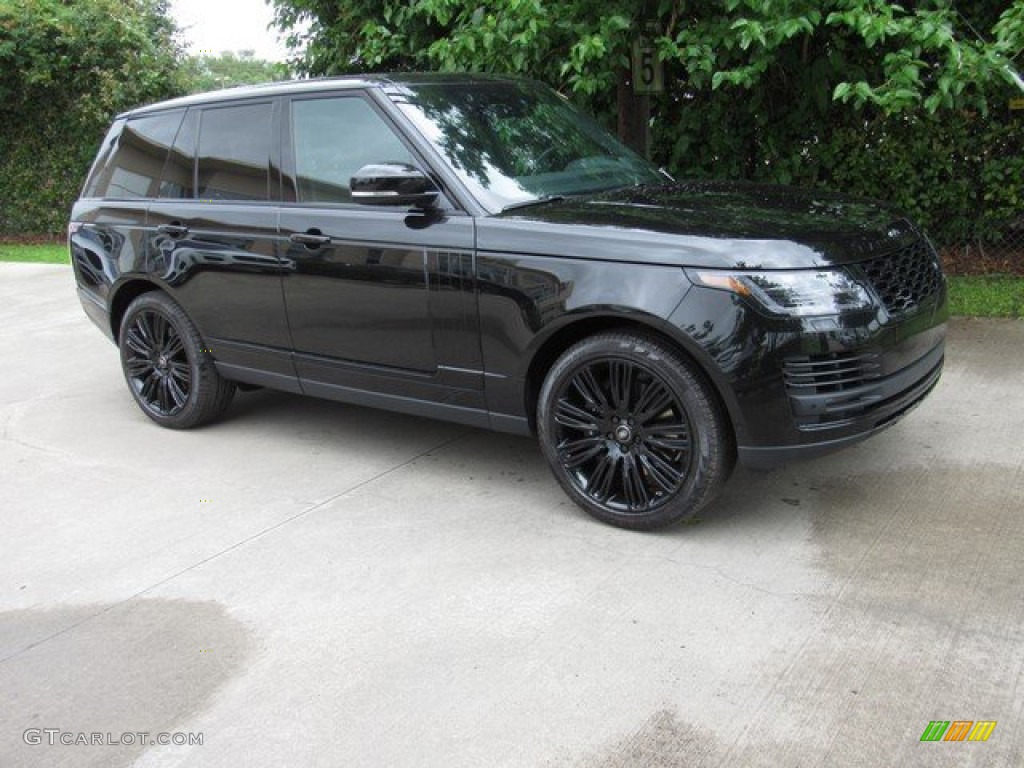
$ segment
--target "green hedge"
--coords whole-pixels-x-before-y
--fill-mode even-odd
[[[0,236],[61,235],[65,229],[70,207],[82,185],[92,158],[114,114],[130,107],[183,93],[182,52],[175,38],[175,27],[168,17],[166,0],[92,0],[72,3],[61,0],[20,0],[14,3],[0,1]]]
[[[105,128],[70,125],[66,123],[52,122],[41,126],[19,126],[13,130],[9,127],[0,136],[0,235],[60,235],[65,231],[71,206],[79,192]]]
[[[891,201],[921,222],[939,244],[947,245],[977,239],[994,239],[1007,223],[1021,215],[1024,196],[1024,157],[1020,134],[1024,123],[997,113],[988,117],[956,114],[894,118],[861,129],[845,128],[832,135],[827,151],[831,161],[822,179],[823,185]]]
[[[733,92],[702,90],[686,102],[667,94],[654,101],[653,158],[679,177],[726,178],[824,188],[892,202],[921,223],[939,245],[951,245],[967,241],[996,239],[1008,221],[1019,220],[1024,210],[1024,112],[1010,112],[1005,106],[986,115],[948,111],[930,115],[921,110],[891,117],[868,109],[857,111],[827,102],[811,113],[799,113],[799,99],[772,103],[756,89],[740,98]],[[1008,103],[1009,91],[992,98],[993,103]]]

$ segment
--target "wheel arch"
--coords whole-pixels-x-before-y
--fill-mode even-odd
[[[743,425],[739,418],[739,408],[726,383],[713,373],[711,361],[691,339],[688,343],[681,338],[679,333],[673,333],[653,323],[633,317],[628,318],[617,315],[601,315],[578,319],[552,332],[538,347],[530,361],[524,380],[524,404],[531,431],[536,434],[536,414],[538,397],[546,375],[556,360],[570,347],[585,338],[606,331],[630,331],[651,337],[667,345],[691,364],[695,372],[702,378],[715,399],[727,423],[734,448]]]
[[[120,328],[125,314],[130,304],[138,297],[148,292],[157,291],[165,292],[159,284],[143,278],[133,278],[124,281],[115,289],[110,304],[110,327],[116,344],[120,338]]]

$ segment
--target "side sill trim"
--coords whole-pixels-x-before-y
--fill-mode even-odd
[[[215,366],[218,372],[226,379],[242,383],[255,385],[296,394],[304,394],[297,377],[280,374],[219,361],[215,361]]]
[[[300,383],[297,378],[242,366],[215,361],[215,365],[219,373],[229,380],[297,394],[303,394],[326,399],[462,424],[520,436],[532,436],[528,419],[504,414],[493,414],[481,409],[476,409],[375,392],[326,383],[304,380]]]
[[[358,405],[377,408],[417,416],[442,420],[487,429],[490,425],[489,413],[484,410],[416,399],[391,394],[387,394],[303,379],[301,383],[303,392],[308,395]]]
[[[528,419],[524,417],[520,417],[504,414],[490,413],[489,425],[489,429],[499,432],[521,436],[533,436]]]

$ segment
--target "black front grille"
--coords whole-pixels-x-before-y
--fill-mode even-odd
[[[859,265],[870,282],[890,315],[897,315],[910,311],[938,291],[942,282],[941,271],[936,253],[927,241],[923,237],[912,244],[893,253],[867,261]]]

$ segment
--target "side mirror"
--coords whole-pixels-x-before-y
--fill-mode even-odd
[[[431,180],[417,168],[403,163],[380,163],[363,166],[351,179],[350,184],[352,201],[361,204],[428,208],[434,205],[439,193]]]

